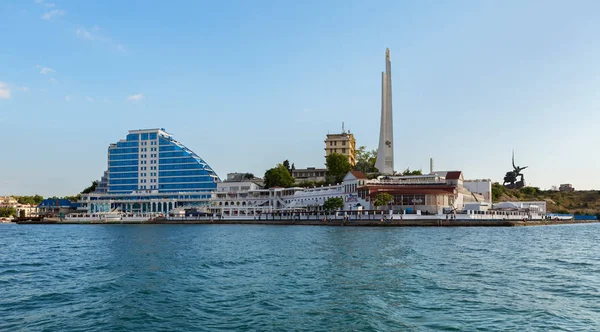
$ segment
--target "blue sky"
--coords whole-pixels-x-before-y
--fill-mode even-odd
[[[205,159],[223,179],[228,172],[251,172],[258,175],[287,158],[298,167],[324,166],[324,135],[341,130],[341,121],[356,135],[358,145],[377,148],[380,110],[380,74],[384,67],[385,48],[390,47],[392,57],[395,154],[396,170],[426,168],[432,156],[437,169],[463,169],[467,178],[490,178],[498,182],[511,167],[511,152],[514,148],[518,164],[531,166],[525,172],[528,183],[543,188],[569,182],[579,189],[600,188],[598,143],[600,116],[600,43],[600,1],[215,1],[133,1],[5,0],[0,3],[0,118],[2,149],[0,164],[0,194],[71,195],[80,191],[105,171],[107,146],[125,136],[129,129],[163,127]]]

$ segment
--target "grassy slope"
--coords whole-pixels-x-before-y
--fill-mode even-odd
[[[518,190],[511,190],[494,184],[493,189],[494,202],[511,201],[547,201],[547,212],[558,213],[584,214],[595,215],[600,214],[600,191],[578,191],[570,192],[542,191],[536,188],[525,188]]]

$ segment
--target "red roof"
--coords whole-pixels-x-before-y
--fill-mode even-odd
[[[354,175],[357,179],[368,179],[366,175],[363,172],[359,171],[350,171],[350,173]]]
[[[451,172],[447,172],[446,176],[446,180],[457,180],[461,178],[462,176],[462,172],[460,171],[449,171]]]

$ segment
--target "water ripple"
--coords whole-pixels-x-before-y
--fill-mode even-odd
[[[573,331],[600,329],[600,258],[595,255],[599,234],[597,225],[507,228],[378,228],[216,225],[195,226],[175,225],[93,225],[0,225],[0,292],[0,331],[7,331],[289,331],[496,331],[500,330]]]

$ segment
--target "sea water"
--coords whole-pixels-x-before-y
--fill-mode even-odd
[[[0,331],[455,331],[600,330],[600,224],[501,228],[393,228],[225,225],[20,225],[0,225]]]

